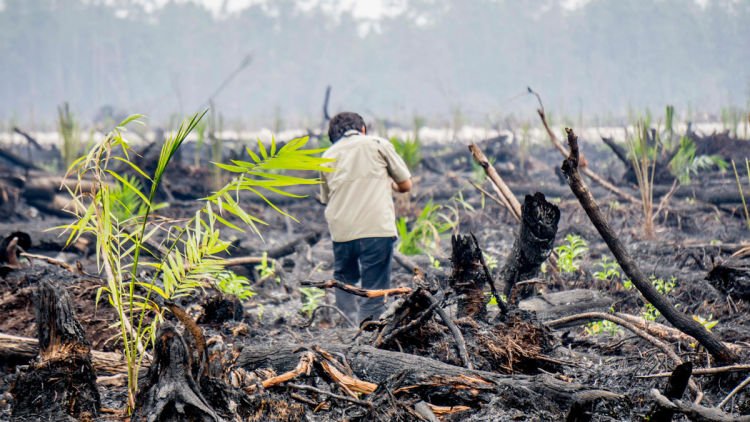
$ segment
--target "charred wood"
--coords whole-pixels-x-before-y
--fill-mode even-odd
[[[578,171],[579,159],[578,138],[569,127],[567,130],[570,153],[563,163],[562,168],[567,178],[569,186],[578,199],[590,219],[617,260],[621,267],[644,297],[659,310],[666,319],[678,329],[695,338],[700,343],[720,362],[732,363],[738,361],[738,355],[722,344],[720,340],[697,322],[676,309],[655,288],[643,273],[614,232],[602,213],[588,188],[581,178]]]
[[[686,362],[676,367],[669,378],[663,394],[668,400],[677,400],[682,399],[689,382],[692,370],[692,362]],[[674,416],[674,409],[666,408],[656,404],[648,418],[649,421],[660,422],[670,422]]]
[[[483,265],[482,251],[473,236],[456,235],[452,237],[452,251],[451,260],[453,271],[448,283],[458,296],[457,309],[457,318],[469,317],[473,319],[485,317],[486,312],[485,299],[483,289],[486,283],[493,282],[487,278]]]
[[[716,288],[723,293],[730,296],[735,299],[750,300],[750,264],[747,259],[743,259],[738,257],[732,257],[725,261],[718,264],[708,272],[706,279]]]
[[[345,356],[356,377],[379,384],[388,382],[394,374],[402,374],[402,378],[393,390],[395,395],[406,394],[415,395],[432,404],[466,405],[475,407],[482,403],[487,403],[498,394],[506,398],[509,406],[522,406],[535,400],[541,400],[542,406],[559,411],[566,409],[576,400],[576,394],[585,391],[601,391],[578,384],[564,382],[547,375],[526,376],[522,375],[509,376],[485,371],[472,370],[447,364],[425,357],[362,346],[326,345],[326,350],[337,356]],[[270,368],[279,373],[293,370],[299,362],[301,354],[310,348],[300,345],[281,345],[272,347],[244,346],[236,363],[247,370]],[[613,393],[612,397],[623,398]]]
[[[70,417],[78,419],[92,420],[99,414],[100,399],[96,384],[96,377],[92,363],[90,345],[86,338],[82,327],[75,317],[71,300],[65,291],[44,280],[39,284],[36,302],[36,315],[38,330],[39,354],[27,372],[20,375],[12,389],[15,400],[12,417],[17,420],[37,420],[41,419],[62,420]]]
[[[527,195],[523,204],[520,227],[511,251],[501,272],[501,277],[504,282],[504,293],[511,303],[518,303],[514,298],[526,298],[532,294],[534,288],[524,287],[512,297],[512,293],[516,284],[530,279],[536,276],[542,264],[551,254],[557,231],[560,214],[559,208],[553,204],[547,202],[543,194],[537,192],[533,195]]]

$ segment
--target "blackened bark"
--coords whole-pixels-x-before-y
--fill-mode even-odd
[[[750,261],[741,258],[735,257],[720,263],[710,270],[706,278],[715,288],[737,300],[750,300]]]
[[[100,398],[96,384],[96,376],[92,364],[90,343],[86,340],[83,328],[75,317],[71,300],[65,291],[47,281],[40,281],[36,300],[36,315],[40,353],[27,372],[20,375],[12,390],[15,400],[13,415],[14,420],[67,420],[71,418],[82,420],[93,420],[99,414]]]
[[[487,279],[482,263],[482,252],[473,236],[454,235],[452,239],[452,254],[451,259],[453,270],[449,283],[459,297],[457,304],[458,312],[458,318],[468,317],[475,318],[484,316],[486,312],[485,300],[483,289],[485,283],[492,281]]]
[[[138,405],[132,418],[132,422],[145,421],[201,421],[217,422],[223,419],[214,411],[203,396],[198,385],[192,375],[190,353],[182,336],[171,325],[165,325],[160,330],[154,349],[154,361],[150,367],[145,381],[141,387],[137,400]]]
[[[670,376],[666,387],[664,391],[664,396],[671,400],[677,400],[681,399],[688,385],[692,372],[692,362],[686,362],[677,366]],[[662,407],[657,404],[653,410],[648,420],[654,422],[671,422],[675,414],[674,410]]]
[[[501,272],[501,276],[505,284],[504,292],[509,301],[515,285],[520,282],[531,279],[537,275],[542,263],[548,258],[552,250],[557,231],[560,214],[559,208],[547,201],[542,193],[537,192],[533,195],[526,195],[522,209],[521,224],[510,254]],[[514,295],[518,300],[527,297],[534,291],[532,287],[523,287]]]

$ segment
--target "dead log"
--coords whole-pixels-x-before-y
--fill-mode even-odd
[[[566,422],[588,422],[592,420],[594,415],[594,408],[598,402],[606,400],[618,400],[622,397],[614,393],[603,391],[595,391],[593,392],[583,392],[575,395],[575,400],[570,409],[566,418]]]
[[[400,374],[401,378],[396,385],[390,385],[394,394],[417,396],[426,402],[436,404],[467,405],[475,408],[481,403],[487,403],[499,394],[504,398],[503,403],[524,410],[532,403],[555,413],[564,413],[576,399],[576,393],[602,391],[578,384],[565,382],[548,375],[527,376],[523,375],[508,376],[491,372],[466,369],[419,356],[374,348],[367,346],[325,345],[325,349],[335,356],[345,357],[355,376],[370,382],[381,384],[391,381],[394,374]],[[237,365],[247,370],[271,368],[278,374],[293,370],[299,363],[301,355],[313,347],[300,345],[248,346],[243,347],[237,360]],[[606,392],[615,400],[623,396]]]
[[[13,233],[22,233],[31,239],[31,245],[27,248],[23,248],[27,251],[47,251],[57,253],[61,251],[69,251],[81,253],[85,255],[94,252],[96,241],[93,235],[84,233],[79,239],[70,245],[66,247],[67,235],[61,230],[54,230],[53,227],[69,223],[69,221],[51,219],[43,224],[36,222],[0,223],[0,237],[6,238]],[[71,214],[67,214],[68,219]]]
[[[36,315],[40,350],[38,358],[31,364],[28,370],[19,376],[11,392],[14,397],[13,418],[20,420],[67,420],[71,418],[86,420],[93,420],[99,414],[100,398],[96,383],[96,377],[92,363],[90,345],[86,338],[82,327],[75,317],[71,300],[66,292],[46,281],[40,281],[36,302]]]
[[[31,170],[42,170],[38,166],[24,159],[19,157],[6,149],[0,148],[0,157],[8,162],[13,165],[24,169]]]
[[[28,362],[39,354],[39,344],[38,339],[10,335],[8,334],[0,333],[0,358],[9,361],[16,361],[20,363]],[[121,354],[115,353],[92,350],[91,355],[93,366],[97,374],[123,374],[127,372],[127,367]]]
[[[515,298],[524,298],[531,295],[533,288],[525,287],[511,297],[515,285],[536,276],[542,264],[551,254],[557,231],[560,214],[559,208],[553,204],[547,202],[543,194],[537,192],[533,195],[526,195],[522,209],[521,224],[511,251],[501,272],[501,277],[504,282],[504,292],[510,303],[517,303]]]
[[[687,388],[690,378],[692,370],[692,362],[686,362],[676,367],[669,378],[663,394],[670,400],[681,399]],[[658,422],[670,422],[674,416],[674,409],[666,408],[656,403],[648,418],[649,421]]]
[[[606,220],[599,207],[578,171],[579,157],[578,140],[572,129],[567,128],[568,139],[570,154],[563,162],[562,169],[566,176],[569,185],[581,204],[590,219],[617,260],[620,266],[647,301],[654,305],[670,323],[680,330],[696,339],[720,362],[733,363],[739,359],[736,353],[725,347],[717,337],[708,331],[696,321],[674,308],[655,288],[643,273],[617,237],[613,230]]]
[[[530,298],[520,301],[518,307],[522,310],[534,312],[540,320],[544,321],[563,317],[569,315],[585,312],[590,312],[594,311],[605,312],[612,306],[614,299],[597,290],[581,289],[574,289],[555,292],[547,292],[535,297]]]
[[[710,408],[699,405],[686,400],[681,400],[677,399],[671,400],[666,397],[656,389],[652,389],[651,394],[652,398],[660,407],[672,410],[676,413],[682,414],[692,421],[711,422],[750,422],[750,415],[742,416],[737,416],[726,413],[716,408]]]

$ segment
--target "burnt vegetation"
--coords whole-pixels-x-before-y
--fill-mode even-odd
[[[310,128],[309,137],[253,143],[221,138],[213,115],[195,115],[165,138],[142,144],[125,143],[127,120],[90,150],[73,144],[56,158],[72,163],[69,173],[43,169],[23,156],[23,147],[53,155],[26,133],[28,147],[0,146],[0,313],[0,417],[15,420],[115,420],[150,421],[425,420],[747,420],[749,415],[750,247],[746,243],[747,140],[729,132],[678,131],[673,109],[667,108],[666,125],[643,120],[626,127],[619,138],[581,139],[574,130],[550,126],[538,94],[541,139],[522,148],[515,130],[470,144],[429,145],[421,140],[418,121],[412,139],[392,141],[416,174],[414,192],[396,198],[400,238],[395,256],[392,288],[371,291],[333,281],[331,244],[314,180],[323,163],[318,156],[327,143],[319,128]],[[333,304],[334,290],[388,303],[381,318],[353,322]],[[191,131],[213,143],[211,165],[197,142],[184,142]],[[73,125],[68,108],[60,110],[67,137]],[[330,87],[325,93],[324,120],[329,116]]]

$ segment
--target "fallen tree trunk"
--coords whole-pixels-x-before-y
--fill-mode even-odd
[[[0,357],[7,360],[17,360],[21,362],[28,361],[34,358],[39,352],[39,343],[37,339],[23,337],[0,333]],[[98,374],[122,374],[127,372],[127,366],[119,353],[104,352],[92,350],[91,355],[92,361],[94,368]]]
[[[563,163],[562,169],[573,192],[576,196],[590,219],[617,260],[623,270],[648,302],[654,305],[670,323],[680,330],[691,336],[704,346],[714,358],[721,362],[730,363],[736,362],[739,358],[735,353],[722,344],[720,340],[696,321],[674,308],[656,289],[643,273],[617,237],[603,215],[591,193],[578,172],[579,157],[578,140],[571,128],[567,130],[570,153]]]
[[[31,169],[36,170],[40,170],[40,168],[34,164],[24,159],[19,157],[6,149],[0,148],[0,157],[13,165],[29,170]]]
[[[529,406],[543,407],[551,411],[559,412],[564,411],[577,399],[577,395],[598,390],[574,383],[567,383],[548,375],[527,376],[523,375],[510,376],[486,371],[472,370],[447,364],[424,357],[379,349],[367,346],[325,345],[326,350],[337,356],[344,356],[356,376],[367,381],[382,384],[391,381],[395,373],[402,375],[398,385],[391,385],[395,394],[416,394],[432,404],[475,405],[486,403],[498,394],[502,395],[509,407],[519,406],[524,410]],[[298,364],[303,353],[313,346],[295,345],[281,345],[273,347],[261,346],[244,346],[235,364],[249,370],[272,368],[277,374],[292,371]],[[622,396],[606,392],[612,398],[620,399]]]

